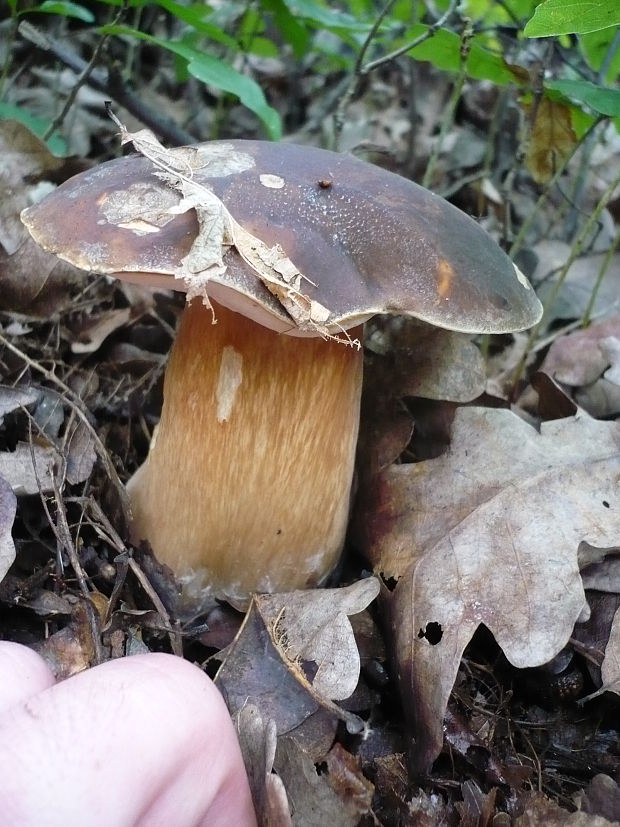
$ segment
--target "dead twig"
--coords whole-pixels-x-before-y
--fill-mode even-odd
[[[0,343],[34,370],[43,376],[46,380],[60,389],[61,393],[56,391],[58,397],[67,403],[86,427],[94,442],[96,450],[109,478],[116,490],[123,513],[124,518],[128,524],[130,520],[130,509],[129,502],[125,488],[104,445],[90,421],[88,410],[80,398],[61,380],[52,372],[43,367],[40,363],[30,357],[23,351],[12,343],[0,333]],[[55,392],[53,388],[49,388],[51,393]]]
[[[430,39],[442,28],[456,10],[459,0],[451,0],[447,10],[421,34],[389,53],[364,64],[364,60],[367,52],[385,18],[395,3],[395,0],[389,0],[375,20],[361,48],[350,76],[348,84],[336,108],[333,119],[334,125],[334,146],[337,148],[344,123],[348,106],[358,87],[360,80],[379,67],[392,61]]]
[[[528,357],[538,335],[540,328],[548,316],[548,312],[553,305],[571,267],[574,262],[580,254],[593,228],[599,220],[601,214],[613,196],[620,183],[620,171],[618,173],[599,200],[581,231],[576,239],[555,283],[548,295],[544,304],[544,311],[540,320],[530,331],[525,351],[514,372],[512,382],[514,389],[519,381],[526,365]]]
[[[436,165],[445,139],[449,129],[453,123],[455,111],[463,90],[467,74],[467,61],[469,56],[473,34],[473,25],[471,20],[467,18],[461,35],[460,58],[460,67],[458,76],[441,120],[439,134],[434,142],[422,182],[422,186],[430,187]]]
[[[168,633],[173,654],[183,658],[182,639],[181,631],[177,628],[173,628],[168,612],[144,572],[133,557],[129,555],[128,562],[129,567],[136,577],[149,597],[155,608],[162,620],[164,627]]]
[[[68,557],[77,580],[83,599],[83,603],[92,642],[95,664],[101,663],[105,660],[101,639],[101,633],[98,613],[92,601],[85,574],[76,549],[72,539],[61,490],[56,473],[51,469],[50,476],[56,507],[56,521],[53,520],[44,495],[38,473],[32,438],[32,419],[25,409],[29,423],[29,441],[32,463],[42,505],[49,524],[57,540],[57,563],[62,573],[63,569],[61,551],[65,551]],[[59,454],[62,464],[60,474],[63,488],[66,474],[66,465],[64,457]]]
[[[169,117],[155,112],[149,108],[141,97],[128,89],[119,71],[112,69],[107,71],[94,68],[87,77],[87,85],[115,100],[116,104],[123,107],[141,122],[169,143],[176,145],[185,145],[195,143],[196,137],[180,127]],[[81,57],[41,32],[25,20],[18,25],[20,34],[39,48],[51,52],[59,60],[78,74],[83,73],[89,64]]]
[[[97,44],[90,59],[76,80],[68,95],[66,100],[58,116],[54,119],[45,132],[42,140],[46,140],[52,136],[56,130],[60,128],[73,104],[81,87],[85,84],[97,65],[99,61],[106,43],[109,39],[109,35],[103,35]],[[119,24],[126,13],[126,2],[123,0],[120,8],[113,20],[113,25]]]

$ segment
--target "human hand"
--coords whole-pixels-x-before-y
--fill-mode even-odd
[[[164,827],[255,827],[256,822],[247,780],[235,732],[223,700],[213,683],[196,667],[180,658],[164,654],[138,655],[110,661],[57,684],[43,659],[24,645],[0,641],[0,819],[6,827]]]

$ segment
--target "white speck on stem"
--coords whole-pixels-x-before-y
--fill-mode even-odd
[[[231,414],[237,392],[242,380],[242,368],[243,356],[231,346],[225,346],[222,352],[216,394],[217,411],[216,415],[219,423],[227,421]]]

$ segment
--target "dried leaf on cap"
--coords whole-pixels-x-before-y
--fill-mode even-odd
[[[149,130],[143,129],[136,133],[129,133],[116,117],[111,115],[121,130],[121,144],[132,142],[135,148],[157,167],[157,176],[182,194],[182,201],[168,210],[172,215],[194,209],[199,223],[199,231],[189,253],[181,262],[184,266],[181,276],[186,282],[188,301],[200,294],[206,305],[210,307],[206,286],[212,277],[222,274],[226,268],[223,259],[224,250],[232,244],[266,287],[279,301],[300,330],[310,331],[328,339],[334,339],[359,348],[361,343],[351,339],[343,329],[344,338],[334,336],[329,330],[330,311],[319,302],[310,298],[300,288],[305,277],[278,244],[269,246],[241,226],[212,191],[208,187],[193,180],[194,171],[203,167],[205,162],[197,148],[189,147],[166,149]]]

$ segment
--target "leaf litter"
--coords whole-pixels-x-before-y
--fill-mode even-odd
[[[399,580],[390,602],[393,642],[404,704],[414,722],[416,762],[427,771],[442,747],[442,719],[465,647],[480,624],[487,626],[511,663],[520,668],[536,666],[551,660],[567,642],[578,619],[587,617],[587,605],[578,565],[578,547],[583,541],[598,547],[612,546],[620,535],[620,424],[595,421],[584,415],[542,424],[540,433],[510,411],[460,407],[455,414],[449,453],[431,461],[385,469],[374,483],[383,508],[381,523],[368,526],[366,553],[374,560],[376,572]]]

